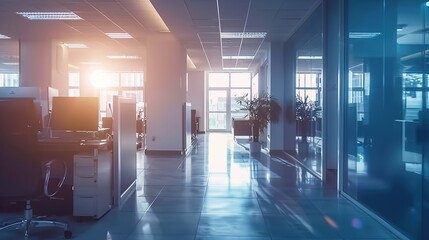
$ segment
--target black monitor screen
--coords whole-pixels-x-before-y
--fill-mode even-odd
[[[13,133],[28,133],[28,131],[35,133],[39,130],[39,124],[41,115],[36,111],[35,104],[31,98],[24,98],[8,99],[0,98],[0,134],[3,138],[7,138],[4,134]]]
[[[99,101],[98,97],[53,97],[52,102],[51,125],[51,129],[56,130],[81,131],[98,131],[99,107]]]

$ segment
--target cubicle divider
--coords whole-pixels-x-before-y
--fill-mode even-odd
[[[113,96],[113,166],[114,174],[113,178],[114,192],[114,205],[120,207],[136,190],[136,177],[137,179],[136,165],[136,100],[132,98],[120,96]]]

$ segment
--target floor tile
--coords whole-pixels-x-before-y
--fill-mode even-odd
[[[262,215],[255,215],[249,216],[238,214],[202,214],[198,228],[197,235],[202,236],[211,237],[221,239],[228,237],[265,237],[269,236]]]
[[[180,240],[180,236],[184,236],[195,235],[197,230],[200,213],[183,213],[179,214],[175,213],[147,213],[141,220],[137,225],[133,231],[130,236],[141,235],[175,235]]]

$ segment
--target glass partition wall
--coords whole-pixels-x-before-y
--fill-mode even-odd
[[[429,173],[428,140],[429,136],[428,91],[428,58],[429,54],[428,15],[429,4],[420,0],[347,0],[345,5],[346,31],[346,77],[343,89],[345,93],[344,104],[345,109],[344,138],[344,148],[343,191],[352,198],[376,214],[410,239],[429,239],[428,225],[429,217]]]
[[[324,148],[323,140],[324,136],[322,131],[323,119],[323,104],[325,96],[323,90],[324,80],[323,82],[324,41],[323,36],[324,24],[323,4],[320,4],[312,13],[295,33],[286,41],[284,53],[285,58],[285,95],[293,108],[285,109],[288,120],[285,123],[285,143],[284,150],[295,158],[316,176],[322,177],[323,156]]]
[[[311,33],[310,39],[303,39],[306,43],[296,50],[296,77],[295,81],[296,97],[296,142],[297,158],[311,170],[320,175],[322,166],[322,149],[323,145],[322,132],[322,107],[323,97],[322,93],[323,69],[323,49],[322,29]]]

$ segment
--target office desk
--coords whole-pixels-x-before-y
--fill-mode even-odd
[[[82,216],[93,217],[98,219],[111,209],[113,196],[112,189],[112,152],[108,147],[111,142],[104,140],[84,140],[69,138],[43,138],[38,140],[38,147],[41,154],[42,158],[49,159],[55,158],[64,160],[68,168],[68,175],[73,177],[68,179],[68,183],[73,185],[73,216]]]

